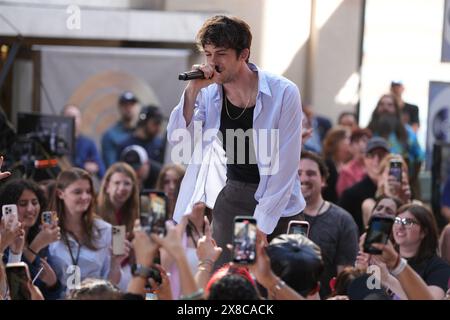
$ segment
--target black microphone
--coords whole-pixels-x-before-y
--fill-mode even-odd
[[[189,81],[187,80],[200,79],[204,79],[204,75],[203,71],[199,70],[193,70],[195,71],[191,71],[180,73],[178,76],[178,80]]]

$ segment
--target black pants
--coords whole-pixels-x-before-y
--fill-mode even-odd
[[[258,186],[258,184],[247,183],[233,180],[228,180],[225,186],[219,194],[216,200],[214,208],[212,213],[213,217],[212,228],[212,235],[218,246],[224,250],[215,265],[215,269],[232,260],[232,252],[225,246],[232,243],[233,235],[233,225],[235,216],[253,216],[257,203],[254,196]],[[287,232],[287,227],[290,220],[303,220],[300,214],[289,217],[281,217],[273,233],[267,236],[269,243],[274,237]]]

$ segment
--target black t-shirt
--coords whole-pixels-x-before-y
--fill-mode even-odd
[[[406,117],[407,121],[407,123],[411,125],[414,124],[419,124],[419,113],[418,106],[411,104],[405,102],[402,112]]]
[[[446,293],[448,289],[448,285],[450,278],[450,265],[442,259],[436,255],[433,256],[419,263],[413,259],[407,259],[410,266],[418,273],[428,286],[436,286],[441,288]]]
[[[227,162],[227,179],[256,184],[260,181],[259,169],[256,162],[256,158],[253,140],[253,133],[251,129],[253,128],[253,118],[254,106],[244,109],[235,106],[224,96],[221,115],[220,130],[222,137],[223,148],[226,152]],[[229,133],[234,134],[234,153],[227,148],[227,129]],[[245,159],[241,154],[245,149]],[[244,130],[240,134],[238,129]]]
[[[320,295],[322,299],[327,298],[331,292],[329,285],[329,281],[337,274],[337,265],[354,265],[358,251],[358,228],[350,214],[343,209],[333,204],[328,208],[323,214],[316,216],[310,216],[304,213],[304,218],[310,225],[310,229],[309,238],[320,247],[324,264],[324,271],[320,279],[321,284]]]
[[[354,219],[359,228],[361,235],[364,231],[364,226],[362,216],[362,204],[364,200],[370,198],[374,198],[377,189],[377,185],[366,175],[362,180],[351,187],[345,190],[342,195],[338,204],[341,207],[350,213]]]

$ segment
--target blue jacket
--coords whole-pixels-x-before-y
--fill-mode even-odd
[[[105,167],[103,162],[100,156],[94,141],[88,137],[83,135],[79,135],[76,140],[76,151],[73,162],[76,167],[84,168],[84,164],[88,161],[95,162],[99,168],[98,177],[102,178],[105,172]]]

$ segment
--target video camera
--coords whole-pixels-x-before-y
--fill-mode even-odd
[[[46,115],[30,113],[18,113],[17,124],[17,135],[14,143],[7,152],[7,158],[14,163],[13,168],[22,170],[26,177],[31,177],[41,169],[46,169],[55,167],[57,162],[56,158],[66,157],[71,160],[75,151],[75,128],[74,119],[62,116]],[[54,178],[54,174],[48,173],[49,178]],[[38,180],[37,176],[34,180]]]

